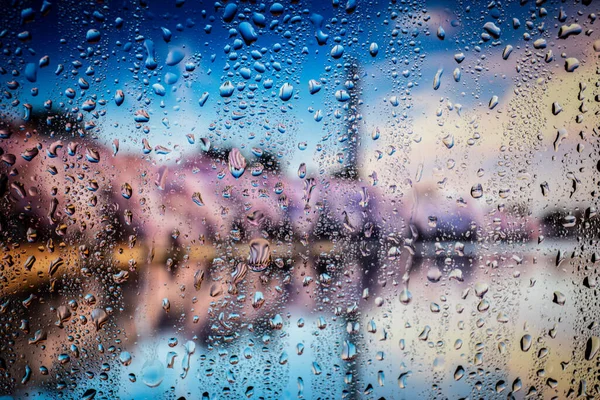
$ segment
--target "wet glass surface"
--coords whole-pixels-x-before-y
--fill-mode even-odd
[[[600,37],[597,30],[598,2],[590,1],[300,1],[109,1],[6,0],[0,8],[0,399],[235,399],[600,398],[598,300],[599,225],[597,213],[600,176]]]

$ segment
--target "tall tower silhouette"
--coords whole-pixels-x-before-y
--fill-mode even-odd
[[[347,69],[346,80],[347,91],[350,97],[343,107],[345,112],[343,129],[346,131],[343,134],[346,138],[340,151],[344,154],[344,161],[340,169],[333,173],[333,177],[349,180],[358,180],[359,176],[359,160],[360,132],[360,123],[362,119],[360,112],[360,102],[359,97],[361,93],[359,70],[358,61],[356,58],[351,58]]]

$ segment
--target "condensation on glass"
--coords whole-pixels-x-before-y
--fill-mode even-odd
[[[0,399],[34,398],[125,399],[235,399],[600,398],[599,365],[600,332],[597,282],[599,255],[600,47],[598,3],[592,0],[446,1],[252,1],[130,0],[118,1],[26,0],[0,3]]]

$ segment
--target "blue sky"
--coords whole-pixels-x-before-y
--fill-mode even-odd
[[[431,2],[416,11],[402,12],[399,4],[390,8],[382,4],[378,12],[347,15],[343,8],[322,2],[287,8],[278,17],[265,10],[267,28],[256,27],[259,39],[252,44],[226,53],[225,48],[242,39],[235,29],[240,20],[239,13],[249,16],[261,6],[239,5],[237,17],[230,23],[222,23],[223,12],[207,5],[205,11],[188,3],[179,8],[172,2],[155,2],[146,10],[137,10],[134,6],[102,8],[99,4],[94,10],[104,15],[104,23],[91,15],[92,8],[70,13],[62,3],[55,4],[45,17],[36,12],[35,20],[22,26],[18,23],[10,34],[25,28],[32,34],[32,41],[20,46],[34,49],[35,55],[25,50],[23,57],[12,57],[23,69],[28,62],[36,63],[44,54],[50,57],[50,65],[38,70],[37,82],[31,83],[22,78],[19,99],[39,110],[47,99],[53,99],[52,112],[66,112],[90,98],[106,99],[108,104],[95,108],[107,111],[96,123],[98,128],[89,135],[109,147],[115,137],[121,141],[121,151],[141,152],[141,138],[146,136],[152,146],[161,145],[173,149],[177,144],[182,152],[195,152],[197,148],[187,143],[186,134],[193,133],[197,139],[209,133],[210,124],[216,123],[216,131],[224,132],[214,145],[252,147],[276,143],[270,148],[282,151],[294,171],[300,160],[317,158],[316,146],[321,143],[331,159],[340,148],[335,139],[345,128],[343,105],[334,99],[335,91],[342,89],[347,78],[345,63],[359,64],[362,107],[360,112],[385,121],[391,119],[385,99],[391,96],[410,96],[394,112],[405,113],[409,118],[420,111],[407,109],[413,104],[411,97],[434,94],[431,83],[437,68],[444,67],[443,83],[439,95],[459,89],[452,86],[452,71],[456,66],[453,55],[461,51],[467,58],[461,66],[487,63],[480,57],[501,51],[506,42],[517,43],[524,29],[514,30],[506,26],[513,16],[526,16],[529,8],[512,5],[498,13],[482,4],[472,5],[470,11],[450,6],[445,2]],[[499,94],[511,83],[488,76],[477,82],[463,72],[463,107],[477,104],[479,93],[486,102],[491,93]],[[249,88],[242,91],[240,101],[233,97],[228,102],[219,96],[219,86],[226,80],[259,85],[254,99],[247,99]],[[224,122],[231,119],[231,111],[239,111],[240,102],[256,102],[254,109],[267,108],[253,118],[245,117],[246,126],[226,128]],[[502,27],[502,35],[494,49],[489,42],[480,44],[481,27],[485,21],[494,21]],[[279,71],[272,67],[256,82],[257,72],[252,69],[252,51],[263,52],[261,63],[280,63]],[[155,45],[158,68],[152,71],[145,70],[143,40],[151,40]],[[326,45],[319,46],[314,36],[315,29],[309,20],[314,13],[323,16],[323,29],[329,36]],[[144,108],[150,115],[150,133],[146,135],[134,127],[133,112]],[[294,96],[288,103],[278,99],[278,90],[286,81],[294,87]],[[184,51],[185,59],[175,66],[167,66],[165,61],[170,50]],[[308,93],[309,79],[324,80],[323,89],[313,96]],[[88,44],[85,39],[88,29],[99,29],[101,38],[98,43]],[[329,55],[336,43],[344,46],[344,57],[336,60]],[[118,108],[113,102],[114,92],[119,89],[125,92],[125,103]],[[251,67],[253,77],[247,81],[238,75],[243,66]],[[82,93],[77,85],[79,77],[90,82],[90,89]],[[63,92],[73,87],[78,94],[70,104]],[[166,96],[155,95],[153,87],[157,82],[166,88]],[[368,55],[369,44],[378,43],[379,53],[375,58]],[[439,40],[435,34],[439,24],[446,31],[446,40]],[[198,100],[205,91],[210,95],[204,107],[199,107]],[[166,74],[179,77],[174,85],[164,83]],[[77,75],[71,74],[73,61],[82,62]],[[164,42],[162,27],[172,32],[169,43]],[[187,78],[183,75],[189,62],[195,66]],[[319,123],[313,119],[318,109],[325,115]],[[59,78],[54,73],[59,63],[65,67]],[[266,79],[273,79],[272,89],[263,89]],[[279,28],[268,29],[272,20],[279,20]],[[308,150],[300,151],[297,144],[306,141]],[[87,67],[94,67],[94,76],[85,76]],[[35,98],[29,93],[33,86],[40,90]],[[285,22],[287,17],[299,16],[298,22]],[[285,132],[278,133],[277,124],[285,124]],[[336,109],[343,113],[339,120],[332,115]],[[116,18],[123,18],[122,27],[116,28]],[[13,12],[13,22],[20,13],[18,6]],[[263,125],[269,125],[270,139],[265,137],[266,130]],[[41,2],[32,2],[33,9],[37,11]],[[238,53],[236,59],[228,58],[232,52]],[[249,132],[255,133],[255,139],[248,139]],[[322,138],[329,135],[330,139],[322,144]],[[58,109],[61,101],[66,103],[62,110]],[[94,119],[84,111],[85,119]],[[271,124],[261,124],[267,118]]]

